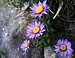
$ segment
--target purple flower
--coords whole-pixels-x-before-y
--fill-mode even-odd
[[[34,17],[40,17],[44,14],[47,14],[46,11],[48,8],[48,6],[46,4],[47,0],[43,1],[42,4],[39,0],[39,3],[34,4],[31,8],[30,6],[31,12],[31,16]]]
[[[66,39],[64,40],[58,40],[57,44],[53,47],[55,47],[55,51],[58,55],[66,57],[66,56],[70,56],[71,55],[73,51],[71,47],[71,42],[70,42]]]
[[[26,53],[29,47],[29,42],[31,41],[27,40],[24,40],[20,47],[24,55]]]
[[[43,34],[44,30],[45,32],[44,25],[44,24],[39,21],[38,22],[34,21],[32,21],[27,27],[27,34],[28,38],[33,38],[31,39],[38,37]]]

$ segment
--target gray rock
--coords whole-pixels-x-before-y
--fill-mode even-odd
[[[31,58],[43,58],[43,53],[42,48],[31,48]]]
[[[52,47],[45,47],[44,50],[44,57],[47,58],[56,58],[56,55],[51,48]]]
[[[23,15],[19,15],[18,17],[17,14],[19,14],[20,10],[18,12],[17,9],[13,6],[12,5],[8,5],[8,3],[6,2],[7,0],[5,1],[5,0],[0,0],[0,51],[2,49],[3,51],[6,51],[4,52],[5,54],[4,55],[7,55],[7,57],[5,56],[5,58],[23,58],[21,53],[19,52],[18,48],[16,47],[16,40],[13,38],[13,32],[16,35],[16,33],[18,33],[19,31],[21,31],[22,28],[23,28],[23,25],[22,24],[25,23],[25,19]],[[18,30],[16,31],[16,29]],[[4,2],[5,2],[5,3]],[[16,17],[17,16],[17,17]],[[15,33],[14,32],[15,32]]]

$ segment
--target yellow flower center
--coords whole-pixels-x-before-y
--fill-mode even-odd
[[[65,51],[67,48],[67,46],[63,44],[60,46],[60,50]]]
[[[29,44],[27,40],[25,40],[24,43],[24,48],[28,48]]]
[[[33,33],[38,33],[40,29],[38,26],[35,26],[33,29]]]
[[[42,5],[40,5],[36,8],[35,12],[38,13],[42,12],[43,8]]]

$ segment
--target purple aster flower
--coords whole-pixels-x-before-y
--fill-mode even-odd
[[[67,56],[71,56],[71,55],[73,51],[73,49],[71,47],[71,42],[70,42],[66,39],[64,40],[58,40],[57,44],[53,47],[55,47],[55,50],[58,55],[66,57]]]
[[[31,41],[27,40],[24,40],[24,41],[21,45],[20,47],[24,55],[26,53],[29,47],[29,42]]]
[[[39,3],[35,4],[31,7],[29,8],[33,11],[31,11],[31,16],[34,17],[40,17],[44,14],[47,14],[46,11],[48,8],[48,6],[46,4],[47,0],[43,1],[42,4],[39,0]]]
[[[38,37],[43,34],[44,30],[45,32],[44,25],[44,24],[39,21],[38,22],[34,21],[32,21],[27,27],[27,34],[28,38],[33,38],[31,39]]]

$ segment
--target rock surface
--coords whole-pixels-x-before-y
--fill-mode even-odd
[[[45,47],[44,50],[44,57],[47,58],[56,58],[56,55],[51,48],[52,47]]]

